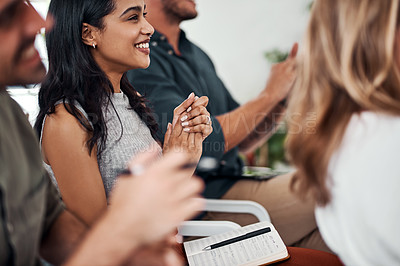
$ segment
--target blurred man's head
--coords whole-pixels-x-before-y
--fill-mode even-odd
[[[195,0],[160,0],[164,11],[166,15],[170,18],[172,18],[179,21],[189,20],[197,17],[197,13]]]
[[[46,23],[28,2],[30,1],[16,0],[0,0],[0,86],[39,83],[44,78],[46,71],[38,53],[34,46],[35,37],[41,28],[46,27]]]

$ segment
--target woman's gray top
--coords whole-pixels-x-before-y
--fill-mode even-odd
[[[107,198],[114,184],[119,173],[125,168],[132,157],[148,149],[155,141],[152,136],[149,129],[134,110],[130,109],[129,101],[126,95],[122,93],[113,93],[111,97],[112,104],[110,103],[103,109],[105,121],[107,128],[107,134],[106,143],[102,153],[97,155],[99,169],[101,174]],[[58,188],[56,179],[50,165],[44,164],[49,173],[53,182]],[[89,117],[80,105],[76,103],[75,107],[87,118]],[[162,150],[159,145],[155,145],[160,155],[162,154]],[[46,117],[43,121],[41,139],[43,135],[43,128]],[[62,104],[62,100],[55,104]]]

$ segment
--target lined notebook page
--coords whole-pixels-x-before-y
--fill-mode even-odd
[[[239,229],[222,234],[191,241],[185,242],[184,245],[189,264],[190,266],[233,265],[256,265],[263,264],[281,259],[288,256],[287,249],[277,231],[270,222],[262,222],[246,226]],[[267,227],[271,227],[271,232],[247,239],[235,243],[211,250],[205,251],[202,250],[204,247],[254,231]]]

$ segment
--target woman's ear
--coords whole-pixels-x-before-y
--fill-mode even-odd
[[[97,33],[97,28],[92,26],[92,25],[85,23],[83,23],[82,26],[82,40],[84,44],[91,46],[94,48],[97,46],[97,39],[96,41]]]

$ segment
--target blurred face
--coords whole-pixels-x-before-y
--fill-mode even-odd
[[[194,18],[197,17],[197,13],[195,0],[161,0],[165,13],[176,18],[176,19],[180,21],[189,20]]]
[[[46,23],[27,1],[17,0],[0,0],[0,86],[11,85],[16,85],[38,83],[44,78],[46,71],[44,66],[34,45],[36,35],[41,28],[46,27]]]
[[[96,42],[97,46],[93,51],[93,55],[96,61],[107,74],[114,73],[123,73],[131,69],[142,68],[146,68],[150,65],[150,60],[149,56],[150,50],[149,46],[150,38],[154,31],[153,27],[146,21],[145,5],[143,0],[115,0],[116,9],[112,13],[104,17],[104,22],[105,28],[96,34]]]

